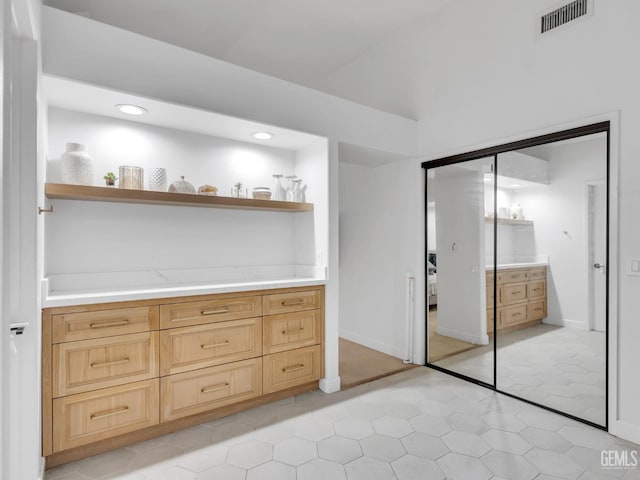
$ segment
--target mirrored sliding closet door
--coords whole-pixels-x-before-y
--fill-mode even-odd
[[[428,365],[602,428],[607,426],[607,372],[609,184],[609,123],[605,122],[424,163],[426,182],[427,358]]]

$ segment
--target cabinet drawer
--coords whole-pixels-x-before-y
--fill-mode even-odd
[[[268,355],[263,357],[264,367],[264,372],[263,389],[265,394],[281,390],[319,380],[321,368],[320,361],[320,345]]]
[[[310,291],[303,291],[290,293],[267,295],[263,296],[263,311],[264,315],[271,315],[292,312],[322,308],[321,307],[322,296],[320,290],[312,290]]]
[[[488,309],[487,312],[487,333],[489,334],[493,332],[494,330],[494,322],[493,318],[494,314],[494,310],[492,309]],[[500,329],[501,327],[501,319],[502,309],[498,309],[497,317],[496,318],[497,328]]]
[[[518,284],[507,284],[502,286],[502,305],[508,305],[519,302],[526,301],[528,297],[527,292],[528,285],[525,283]]]
[[[309,311],[298,312],[264,317],[264,345],[263,350],[264,354],[275,353],[287,350],[313,345],[320,343],[321,332],[322,314],[320,310],[307,310]]]
[[[532,302],[528,304],[529,310],[528,314],[529,316],[529,320],[540,320],[544,319],[547,315],[547,309],[545,300],[537,300],[539,301]]]
[[[53,350],[53,396],[58,397],[151,378],[157,376],[158,352],[158,332],[143,333],[66,343],[54,345]]]
[[[539,281],[529,282],[528,287],[529,300],[542,299],[546,298],[546,280],[537,280]]]
[[[493,323],[494,310],[492,309],[488,309],[487,312],[487,316],[486,320],[487,324],[487,332],[488,334],[493,332],[494,330],[494,321]]]
[[[79,394],[53,400],[53,450],[56,452],[98,441],[157,424],[159,423],[159,379],[154,379],[105,389],[94,392]]]
[[[52,331],[53,343],[58,343],[142,332],[158,329],[158,306],[139,307],[53,315],[52,320]]]
[[[160,376],[184,372],[198,368],[208,367],[259,356],[262,355],[262,318],[252,318],[205,325],[164,330],[160,332]]]
[[[486,286],[486,308],[493,308],[494,302],[494,287],[492,283],[490,285],[489,282]],[[502,296],[503,298],[502,292],[503,286],[498,284],[497,288],[498,292],[497,304],[498,306],[502,305]]]
[[[546,267],[540,267],[538,268],[533,268],[528,270],[528,280],[535,280],[546,279]]]
[[[214,299],[207,301],[190,302],[165,305],[160,305],[160,328],[165,329],[169,328],[204,324],[216,322],[258,317],[262,315],[262,305],[260,296],[251,296],[249,297],[241,297],[218,299]]]
[[[520,304],[522,305],[517,305],[503,308],[501,314],[501,322],[500,327],[507,327],[518,324],[523,323],[528,321],[527,304]]]
[[[498,272],[498,277],[497,284],[505,284],[522,282],[527,281],[528,277],[528,272],[525,270],[506,270]]]
[[[256,397],[262,395],[262,358],[257,358],[165,377],[161,378],[161,421],[173,420]]]

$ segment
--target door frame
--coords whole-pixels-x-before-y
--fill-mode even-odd
[[[618,276],[619,267],[618,234],[619,130],[620,111],[613,111],[554,126],[462,149],[428,159],[423,159],[421,165],[424,171],[424,215],[427,211],[427,169],[459,163],[495,155],[509,151],[592,134],[606,132],[607,150],[607,172],[606,176],[607,194],[606,225],[607,236],[606,255],[607,275],[605,350],[605,407],[606,411],[605,425],[600,425],[516,396],[500,390],[496,386],[496,361],[497,349],[494,341],[494,381],[492,385],[443,368],[428,362],[428,326],[425,319],[425,366],[488,388],[498,392],[518,399],[617,435],[625,427],[618,420]],[[424,220],[424,237],[426,246],[427,224]],[[425,248],[423,259],[424,262],[428,253]],[[496,326],[494,316],[494,332]],[[427,293],[425,284],[425,299]]]

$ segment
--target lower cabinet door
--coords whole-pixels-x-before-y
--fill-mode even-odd
[[[320,345],[310,347],[302,348],[285,352],[263,356],[264,366],[264,375],[263,388],[265,394],[316,381],[320,378],[321,367],[320,363],[321,355]]]
[[[262,392],[262,358],[257,358],[168,376],[161,379],[161,421],[167,421],[172,420],[207,411],[260,396]]]
[[[540,320],[544,319],[547,315],[546,300],[542,299],[544,300],[540,300],[533,302],[529,303],[529,320]]]
[[[159,424],[159,383],[158,378],[55,399],[53,403],[53,451],[57,452],[91,443],[154,425]]]
[[[501,319],[501,327],[504,328],[523,323],[527,322],[528,320],[527,303],[502,308]]]

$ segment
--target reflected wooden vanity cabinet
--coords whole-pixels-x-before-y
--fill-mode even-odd
[[[493,271],[486,273],[486,284],[487,332],[491,334],[494,330],[494,296],[496,296],[496,323],[498,330],[523,328],[541,322],[547,315],[546,266],[537,267],[498,269],[496,278]],[[496,280],[496,292],[494,292],[494,276]]]
[[[43,358],[42,362],[43,452],[50,467],[167,433],[316,388],[323,373],[324,353],[324,286],[305,287],[90,305],[48,308],[43,310]]]

